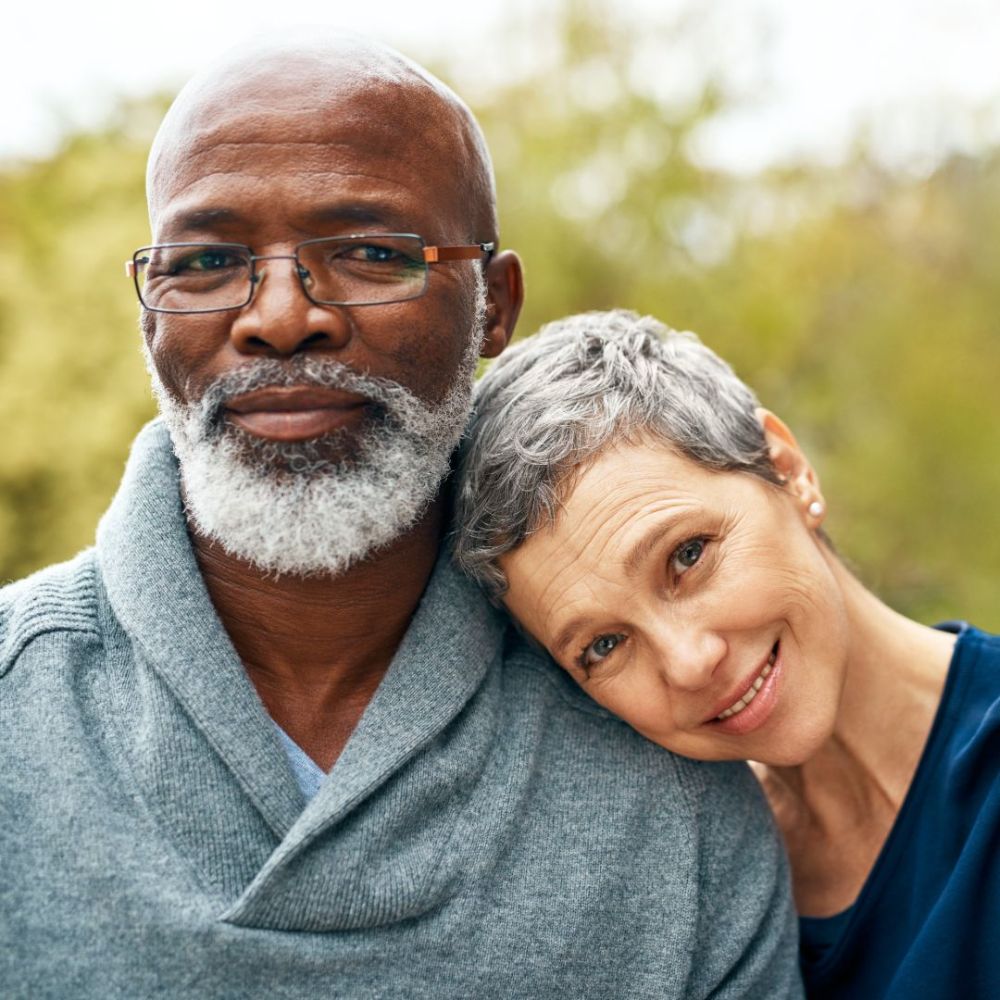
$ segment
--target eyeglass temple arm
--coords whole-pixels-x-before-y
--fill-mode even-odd
[[[430,263],[446,262],[460,260],[477,259],[483,255],[491,256],[495,249],[495,243],[490,242],[478,244],[459,246],[433,246],[425,247],[423,251],[425,262]]]

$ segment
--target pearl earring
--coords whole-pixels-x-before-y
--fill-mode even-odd
[[[819,518],[824,512],[824,507],[822,503],[818,501],[813,501],[808,508],[809,515],[815,518]]]

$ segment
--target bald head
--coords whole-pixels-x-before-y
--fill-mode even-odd
[[[324,170],[324,156],[348,138],[355,148],[369,149],[374,171],[390,159],[411,165],[414,175],[426,171],[468,219],[469,233],[460,238],[481,241],[498,239],[492,166],[482,132],[468,107],[449,87],[397,51],[355,35],[314,33],[308,38],[288,36],[282,40],[239,47],[193,78],[176,97],[154,140],[147,168],[147,194],[152,232],[159,235],[164,207],[198,174],[197,161],[206,150],[231,146],[233,159],[246,168],[256,145],[270,145],[279,140],[296,146],[303,169]]]

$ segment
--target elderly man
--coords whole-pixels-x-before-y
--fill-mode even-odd
[[[785,864],[755,784],[741,766],[695,764],[666,754],[602,713],[520,638],[439,553],[448,504],[442,485],[468,413],[475,363],[504,349],[518,316],[523,287],[517,256],[499,251],[491,171],[482,135],[465,106],[443,85],[394,51],[342,38],[238,53],[187,85],[166,117],[149,158],[148,193],[154,242],[128,262],[142,303],[145,345],[162,419],[142,431],[93,551],[0,591],[0,992],[5,997],[769,997],[798,996]]]

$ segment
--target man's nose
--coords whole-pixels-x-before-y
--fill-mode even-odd
[[[289,355],[308,350],[334,350],[344,347],[351,338],[350,320],[343,308],[316,305],[306,295],[294,260],[273,259],[258,267],[253,298],[234,320],[230,335],[234,344],[240,352],[252,354]]]
[[[708,686],[727,651],[727,642],[717,631],[701,626],[681,626],[665,625],[657,630],[657,651],[662,673],[670,686],[679,690],[696,691]]]

